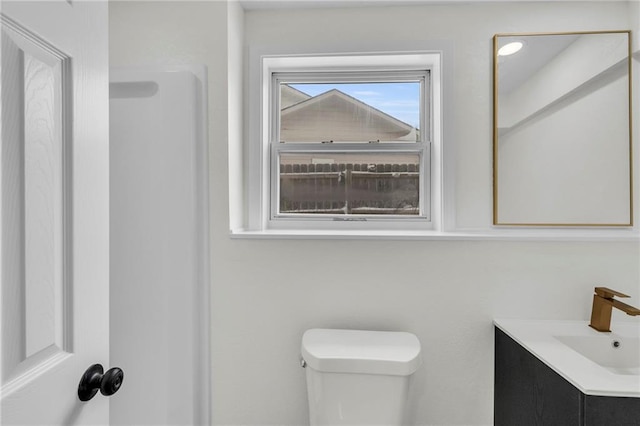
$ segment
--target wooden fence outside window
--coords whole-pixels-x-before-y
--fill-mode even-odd
[[[313,214],[399,215],[419,215],[419,166],[414,164],[333,164],[284,164],[280,166],[280,213]]]

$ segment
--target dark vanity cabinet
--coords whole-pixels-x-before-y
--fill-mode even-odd
[[[494,423],[495,426],[634,426],[640,426],[640,398],[608,397],[586,395],[579,390],[503,332],[496,326],[495,333]]]

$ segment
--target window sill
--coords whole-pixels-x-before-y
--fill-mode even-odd
[[[380,240],[417,240],[450,241],[460,240],[497,241],[583,241],[640,242],[640,230],[632,228],[616,229],[538,229],[526,228],[518,229],[491,228],[480,230],[428,231],[405,231],[357,230],[261,230],[257,231],[243,230],[231,230],[230,235],[231,239],[317,239]]]

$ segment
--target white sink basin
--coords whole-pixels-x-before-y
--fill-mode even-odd
[[[535,356],[571,383],[582,392],[588,395],[631,397],[640,398],[640,321],[619,323],[612,323],[610,333],[599,332],[589,327],[587,321],[525,320],[494,320],[495,325]]]
[[[622,337],[614,335],[588,336],[555,336],[559,341],[593,362],[605,368],[615,374],[632,375],[640,376],[640,338],[630,337]]]

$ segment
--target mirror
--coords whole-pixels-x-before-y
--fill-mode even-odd
[[[548,226],[632,226],[631,113],[631,51],[629,30],[605,32],[512,34],[494,35],[494,108],[493,175],[494,225]]]

